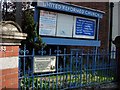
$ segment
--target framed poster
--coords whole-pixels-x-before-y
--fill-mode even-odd
[[[74,25],[73,38],[78,38],[91,39],[95,39],[96,27],[96,20],[94,19],[90,19],[82,17],[75,17],[74,20]]]
[[[57,26],[57,31],[56,36],[61,37],[71,37],[72,38],[73,22],[73,16],[72,15],[62,14],[58,13]]]
[[[35,56],[34,59],[34,67],[33,67],[34,69],[34,73],[47,72],[52,72],[56,70],[56,56]]]
[[[40,14],[39,23],[39,35],[51,36],[55,36],[56,28],[56,23],[57,13],[49,11],[40,10]]]

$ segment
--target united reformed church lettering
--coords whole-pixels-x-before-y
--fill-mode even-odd
[[[86,8],[72,6],[64,3],[60,3],[48,2],[39,2],[37,5],[37,6],[45,8],[53,9],[63,11],[74,13],[82,14],[88,16],[97,17],[98,18],[102,18],[103,16],[103,14],[97,12],[89,9],[84,9]]]

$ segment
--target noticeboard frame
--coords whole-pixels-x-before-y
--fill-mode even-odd
[[[44,42],[49,45],[68,45],[72,46],[70,45],[75,46],[91,46],[100,47],[101,43],[101,42],[102,41],[98,40],[99,30],[99,24],[100,20],[102,17],[97,17],[91,16],[87,15],[89,16],[83,14],[71,12],[66,11],[62,10],[55,9],[53,6],[52,8],[50,7],[49,6],[49,4],[53,3],[52,4],[56,3],[54,4],[57,5],[65,5],[69,7],[69,6],[72,7],[77,8],[81,8],[78,10],[82,10],[83,9],[84,11],[87,10],[91,12],[92,10],[94,14],[94,12],[95,12],[100,15],[103,16],[103,15],[105,12],[97,10],[93,9],[95,10],[89,8],[76,6],[77,5],[72,5],[64,3],[60,3],[53,2],[49,3],[47,3],[48,6],[46,7],[47,6],[38,6],[38,4],[36,4],[35,9],[34,15],[34,19],[35,23],[38,23],[38,21],[40,14],[39,16],[39,11],[42,10],[52,11],[60,13],[72,15],[78,16],[82,17],[80,16],[92,19],[96,19],[96,32],[95,39],[91,39],[77,38],[62,37],[46,36],[42,36],[41,34],[41,37],[43,41]],[[90,42],[94,42],[94,46],[92,43]],[[60,43],[58,42],[60,39]],[[75,40],[75,44],[73,43]],[[77,43],[78,42],[80,43]]]
[[[58,31],[58,25],[57,21],[58,23],[58,18],[59,14],[63,14],[61,13],[56,12],[45,10],[39,10],[39,18],[38,22],[39,24],[38,28],[38,32],[41,37],[48,37],[61,38],[76,39],[76,38],[81,39],[91,40],[95,40],[96,38],[97,31],[96,30],[96,26],[97,20],[95,19],[85,17],[81,16],[76,15],[78,16],[72,15],[68,15],[72,17],[73,17],[73,23],[72,21],[73,24],[71,28],[71,31],[69,32],[72,32],[70,37],[70,34],[69,36],[65,35],[57,35]],[[53,21],[55,21],[55,25],[53,25],[57,27],[54,27],[54,33],[53,34],[48,33],[50,31],[48,31],[47,30],[49,28],[46,28],[47,33],[49,34],[43,33],[45,34],[41,33],[43,34],[39,33],[41,32],[40,24],[41,26],[40,22],[41,24],[40,20],[41,22],[41,18],[40,11],[45,12],[51,13],[55,13],[56,15],[56,19]],[[75,37],[75,32],[74,32],[76,28],[76,18],[86,19],[84,20],[91,22],[89,21],[94,22],[93,25],[94,23],[94,28],[93,26],[94,31],[93,29],[94,35],[90,37],[87,35],[76,35]],[[64,14],[62,15],[66,15],[68,14]],[[47,24],[47,19],[46,22]],[[45,26],[47,26],[46,24]],[[51,30],[52,32],[52,29]],[[83,36],[85,37],[82,37]]]

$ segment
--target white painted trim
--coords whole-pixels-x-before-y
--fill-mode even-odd
[[[17,46],[22,44],[20,43],[0,43],[0,45],[16,45],[14,46],[18,45]]]
[[[0,70],[6,69],[17,68],[18,68],[18,57],[2,57],[4,58],[0,58]]]

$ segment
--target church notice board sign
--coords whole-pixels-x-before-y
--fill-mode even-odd
[[[35,56],[34,59],[34,68],[33,66],[34,70],[34,73],[49,72],[53,72],[56,71],[56,56]]]
[[[51,12],[42,10],[40,12],[39,25],[39,34],[41,35],[54,36],[55,36],[56,28],[56,16],[57,16],[55,12]]]
[[[101,42],[102,41],[98,40],[99,30],[99,25],[100,19],[102,19],[105,12],[98,10],[90,8],[80,6],[72,5],[67,3],[57,2],[46,2],[42,1],[44,2],[39,2],[36,4],[35,4],[37,7],[35,13],[35,22],[38,22],[39,24],[39,34],[42,38],[43,42],[44,42],[49,45],[68,45],[77,46],[95,46],[99,47]]]
[[[89,39],[95,39],[96,25],[96,21],[97,20],[88,18],[82,17],[80,17],[72,15],[68,15],[54,12],[48,11],[40,10],[39,26],[39,35],[47,36],[60,37],[76,38]]]
[[[58,16],[57,20],[57,24],[56,33],[56,37],[67,37],[72,38],[73,28],[73,16],[71,15],[62,14],[58,13],[58,14],[57,18]]]
[[[74,26],[74,30],[73,37],[78,38],[91,39],[95,39],[96,23],[96,20],[92,19],[85,18],[81,17],[75,17]]]
[[[61,37],[72,37],[73,22],[73,17],[72,15],[68,15],[54,12],[48,11],[40,10],[39,25],[39,35],[46,36]]]

